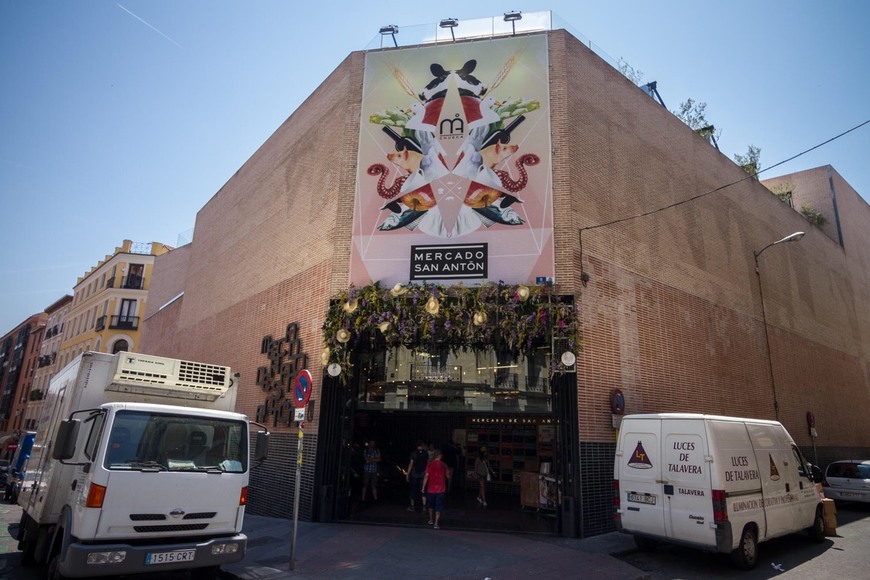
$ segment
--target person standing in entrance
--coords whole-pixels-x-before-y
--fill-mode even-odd
[[[452,442],[448,442],[442,446],[442,460],[446,465],[448,469],[447,480],[447,493],[451,491],[457,465],[457,456],[456,449]]]
[[[373,500],[377,502],[377,481],[378,465],[381,460],[381,455],[374,440],[370,440],[367,444],[364,453],[364,463],[363,485],[361,497],[362,501],[365,502],[368,488],[371,487]]]
[[[422,499],[422,484],[428,462],[428,453],[422,440],[418,440],[416,448],[410,455],[406,478],[409,483],[410,505],[407,509],[409,511],[416,511],[416,502],[420,501],[421,508],[425,510],[425,503]]]
[[[440,450],[435,450],[434,460],[427,464],[423,481],[422,488],[427,494],[427,503],[429,518],[429,525],[433,525],[435,530],[440,529],[440,520],[443,509],[446,490],[447,467],[442,460],[442,454]]]
[[[487,448],[483,445],[479,450],[478,456],[475,462],[474,475],[479,484],[479,493],[477,500],[483,507],[487,507],[486,488],[487,482],[491,480],[491,469],[489,465]]]

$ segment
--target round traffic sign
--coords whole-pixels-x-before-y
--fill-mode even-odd
[[[307,369],[303,369],[295,376],[293,387],[293,397],[295,408],[302,408],[306,406],[311,395],[312,385],[312,378],[310,373]]]

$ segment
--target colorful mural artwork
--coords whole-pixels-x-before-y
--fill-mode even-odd
[[[546,34],[454,44],[447,44],[371,52],[366,55],[351,262],[351,284],[361,286],[377,280],[386,285],[411,281],[531,283],[554,275],[547,39]]]

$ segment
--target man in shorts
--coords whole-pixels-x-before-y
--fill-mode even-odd
[[[365,459],[363,478],[363,486],[361,496],[362,501],[365,502],[368,488],[370,487],[372,491],[372,499],[377,502],[377,486],[378,464],[381,460],[381,455],[373,439],[366,444],[366,448],[364,452],[364,461]]]
[[[433,525],[434,529],[440,529],[440,518],[443,510],[445,497],[447,488],[446,484],[448,469],[446,465],[442,460],[442,453],[440,449],[435,451],[435,455],[433,460],[427,464],[422,486],[422,490],[427,493],[427,504],[429,516],[429,525]]]

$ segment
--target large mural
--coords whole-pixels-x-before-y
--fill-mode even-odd
[[[410,282],[475,283],[498,281],[509,283],[534,283],[554,276],[547,36],[539,35],[370,52],[366,55],[353,230],[351,284],[362,286],[378,280],[385,285]]]

